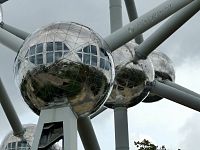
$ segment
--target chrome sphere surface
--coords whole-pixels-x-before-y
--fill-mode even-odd
[[[33,137],[36,127],[36,125],[32,124],[26,124],[28,125],[24,125],[25,131],[24,137],[23,141],[22,139],[15,136],[13,136],[13,132],[11,132],[6,136],[1,144],[1,145],[0,149],[3,150],[31,150],[31,146],[33,142]],[[57,145],[55,145],[48,149],[49,150],[60,150],[60,147]]]
[[[142,101],[148,94],[149,92],[145,90],[145,86],[147,81],[153,81],[154,77],[154,73],[153,66],[150,60],[149,59],[145,60],[140,60],[137,64],[133,64],[132,61],[135,55],[135,49],[137,46],[137,44],[133,42],[130,42],[115,51],[112,54],[114,60],[115,66],[116,76],[114,86],[110,96],[108,100],[106,101],[105,106],[110,107],[108,108],[123,107],[130,107],[135,105]]]
[[[20,89],[22,95],[25,101],[36,114],[39,114],[41,109],[61,105],[69,105],[74,113],[78,116],[89,115],[95,112],[105,101],[110,94],[114,80],[114,74],[115,76],[113,60],[108,48],[101,37],[98,35],[91,29],[80,24],[71,22],[72,23],[55,23],[38,30],[26,39],[17,56],[15,62],[15,77]]]
[[[175,82],[175,72],[172,61],[171,60],[168,56],[163,53],[159,51],[153,51],[149,56],[149,57],[151,60],[153,64],[155,73],[155,79],[158,80],[168,80],[174,82]],[[155,102],[162,99],[163,98],[153,94],[148,94],[150,95],[142,102]]]

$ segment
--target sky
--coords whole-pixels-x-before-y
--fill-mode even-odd
[[[200,139],[200,113],[165,99],[158,102],[149,104],[141,103],[132,108],[128,109],[129,132],[130,150],[135,150],[134,141],[141,140],[145,138],[158,145],[165,145],[168,149],[173,150],[180,148],[183,150],[199,150],[198,139]],[[4,15],[4,22],[11,25],[24,30],[30,33],[39,28],[52,22],[65,21],[72,21],[80,23],[90,27],[103,37],[107,36],[110,32],[109,17],[109,0],[59,0],[55,1],[43,0],[11,0],[3,5]],[[173,61],[176,72],[176,83],[188,88],[200,94],[199,81],[200,71],[199,67],[200,63],[200,44],[199,40],[200,30],[200,13],[198,13],[180,29],[161,45],[157,49],[168,55]],[[8,94],[15,108],[20,119],[23,124],[32,123],[37,123],[38,118],[27,106],[20,95],[20,93],[14,81],[13,66],[16,53],[1,45],[0,46],[0,76],[4,84]],[[101,149],[106,150],[115,149],[114,132],[114,127],[113,110],[108,109],[104,112],[92,120],[93,124]],[[138,14],[141,15],[165,1],[163,0],[135,0],[138,10]],[[11,128],[1,107],[0,108],[0,143]],[[144,38],[148,37],[153,32],[164,22],[161,23],[144,33]],[[128,23],[127,13],[123,2],[123,19],[124,25]],[[83,148],[79,139],[79,150],[83,150]]]

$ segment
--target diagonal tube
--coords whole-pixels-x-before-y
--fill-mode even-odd
[[[106,43],[109,47],[111,51],[113,51],[126,43],[130,41],[138,35],[144,32],[153,26],[160,22],[174,13],[185,6],[193,1],[194,0],[168,0],[166,1],[157,7],[138,18],[126,25],[120,29],[116,31],[110,35],[104,38]]]
[[[189,94],[181,90],[179,90],[170,86],[165,84],[158,81],[154,81],[150,83],[148,83],[147,87],[150,91],[150,92],[160,96],[164,98],[166,98],[177,103],[200,112],[200,98],[195,96],[193,93]]]
[[[136,7],[135,2],[134,0],[125,0],[125,3],[126,7],[130,22],[138,18],[138,15]],[[140,44],[144,41],[143,36],[142,34],[139,35],[135,37],[135,42],[138,44]]]
[[[149,37],[142,43],[139,46],[136,51],[136,55],[135,62],[140,59],[146,59],[147,56],[161,44],[168,38],[185,23],[200,10],[200,1],[198,0],[196,0],[191,3],[177,12],[160,27]]]
[[[0,29],[0,43],[9,48],[15,52],[19,52],[18,51],[22,45],[23,44],[23,40],[10,33],[5,30],[1,28]]]
[[[12,34],[22,39],[23,40],[25,40],[30,34],[26,32],[21,30],[22,29],[18,29],[10,25],[6,24],[2,22],[1,24],[1,28],[2,28]]]
[[[100,148],[95,134],[91,121],[89,117],[79,117],[77,120],[77,125],[79,134],[82,141],[83,145],[85,149],[86,150],[100,150]]]
[[[190,90],[175,83],[168,80],[163,80],[165,81],[160,81],[163,83],[167,85],[177,89],[184,92],[189,94],[192,95],[196,96],[196,97],[200,98],[200,94],[194,92]]]
[[[6,90],[5,90],[2,82],[0,78],[0,102],[4,111],[11,126],[13,130],[13,134],[18,137],[23,137],[24,131],[24,130],[20,121],[10,100],[6,92]]]

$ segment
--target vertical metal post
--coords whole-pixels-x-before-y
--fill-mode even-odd
[[[18,137],[23,137],[24,131],[24,130],[20,121],[10,100],[6,92],[6,90],[5,90],[2,82],[0,78],[0,102],[4,111],[11,126],[13,130],[13,134]]]
[[[111,51],[113,51],[126,43],[130,41],[138,35],[144,32],[153,26],[160,22],[174,13],[185,6],[193,1],[194,0],[167,0],[167,1],[150,11],[146,13],[140,17],[136,19],[130,23],[124,26],[110,35],[105,38],[104,39],[106,43],[109,47]]]
[[[139,46],[136,51],[136,56],[135,61],[139,60],[140,59],[146,59],[147,56],[161,44],[168,38],[177,30],[194,15],[200,10],[200,2],[199,0],[195,0],[177,12],[169,19],[162,25],[150,36],[142,43]]]
[[[114,109],[115,125],[115,138],[116,150],[129,150],[129,143],[128,126],[128,121],[127,108],[123,107],[117,107]]]
[[[121,28],[123,23],[122,22],[122,7],[121,0],[109,0],[110,8],[110,23],[111,33],[112,33],[120,28]]]
[[[125,3],[126,7],[130,22],[138,18],[138,15],[136,7],[135,2],[134,0],[125,0]],[[144,41],[143,36],[142,34],[139,35],[135,37],[135,42],[138,44],[140,44]]]
[[[0,29],[0,43],[1,43],[15,52],[19,52],[18,51],[23,43],[23,40],[10,33],[5,30],[1,28]]]
[[[85,149],[86,150],[100,150],[100,147],[97,140],[92,124],[89,117],[80,117],[77,119],[78,131],[80,136],[84,147]]]

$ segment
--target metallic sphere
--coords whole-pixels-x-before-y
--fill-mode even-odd
[[[36,125],[32,124],[26,124],[28,125],[24,125],[24,127],[26,131],[24,135],[24,138],[22,139],[14,136],[13,133],[14,132],[10,132],[5,138],[2,143],[0,147],[1,150],[31,150],[31,146],[33,142],[33,137],[36,127]],[[57,145],[55,145],[48,149],[49,150],[60,150],[60,147]]]
[[[168,80],[174,82],[175,80],[175,72],[172,62],[168,56],[163,53],[159,51],[153,51],[149,56],[149,57],[151,60],[153,64],[155,73],[155,79],[158,80]],[[162,97],[160,97],[154,94],[148,94],[150,95],[146,98],[145,98],[143,102],[155,102],[162,99]]]
[[[15,77],[20,89],[22,95],[25,101],[36,114],[39,114],[41,109],[58,106],[69,105],[74,113],[78,116],[89,115],[95,112],[103,104],[111,92],[114,79],[114,67],[113,60],[108,48],[102,38],[89,28],[80,24],[71,22],[72,23],[55,23],[38,30],[26,39],[16,58],[15,65]]]
[[[114,86],[110,96],[108,100],[106,101],[105,106],[110,107],[108,108],[123,107],[131,107],[141,102],[148,94],[150,92],[145,90],[145,86],[147,81],[153,81],[154,79],[154,73],[153,66],[150,60],[149,59],[145,60],[140,60],[137,64],[133,64],[132,61],[134,57],[135,53],[135,49],[137,46],[137,44],[133,42],[130,42],[115,51],[112,54],[114,60],[115,66],[116,76]]]

